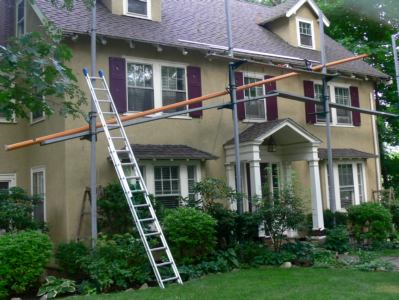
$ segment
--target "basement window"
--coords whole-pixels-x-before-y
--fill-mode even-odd
[[[299,46],[307,48],[314,49],[314,35],[313,22],[311,21],[301,19],[297,19],[297,28],[298,42]]]
[[[125,9],[126,14],[139,17],[150,18],[151,4],[151,0],[126,0]]]

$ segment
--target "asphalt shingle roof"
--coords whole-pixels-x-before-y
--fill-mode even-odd
[[[226,23],[224,5],[224,0],[162,0],[162,22],[158,22],[137,18],[112,14],[103,4],[99,3],[97,7],[97,18],[98,34],[114,38],[126,39],[172,46],[203,49],[208,49],[208,46],[183,42],[180,40],[185,40],[222,46],[227,46]],[[277,35],[257,23],[273,18],[292,7],[298,0],[290,0],[286,3],[276,7],[269,7],[240,0],[232,0],[232,22],[234,47],[247,50],[308,59],[318,61],[320,60],[320,52],[291,46]],[[36,0],[37,5],[45,16],[66,32],[72,32],[85,34],[89,33],[90,13],[81,0],[76,0],[74,8],[71,12],[62,11],[52,6],[48,0]],[[382,78],[389,77],[361,60],[337,66],[337,70]],[[327,61],[332,61],[352,56],[352,53],[327,36],[326,38]]]
[[[169,145],[139,144],[132,144],[132,149],[138,159],[160,159],[158,160],[167,159],[182,159],[205,160],[209,160],[216,159],[217,157],[207,152],[202,151],[185,145]]]
[[[377,156],[376,155],[369,153],[350,148],[334,148],[336,149],[332,149],[333,158],[335,159],[354,158],[362,158],[360,159],[374,158]],[[328,159],[327,158],[327,150],[328,149],[320,148],[318,150],[319,159],[324,160]]]

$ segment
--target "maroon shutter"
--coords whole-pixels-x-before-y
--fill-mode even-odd
[[[316,112],[315,108],[315,104],[310,102],[306,102],[305,104],[306,122],[312,124],[316,123],[316,117],[315,112]],[[312,81],[306,81],[305,79],[304,84],[304,96],[307,97],[314,98],[314,85]]]
[[[237,111],[238,119],[240,120],[244,120],[245,118],[245,106],[243,102],[237,104]],[[241,86],[244,84],[244,80],[243,73],[241,72],[235,72],[235,76],[236,84],[237,87]],[[241,100],[244,99],[244,91],[238,91],[237,90],[236,95],[237,100]]]
[[[188,66],[187,69],[187,76],[188,94],[188,98],[190,99],[202,96],[201,74],[201,69],[198,67],[192,66]],[[194,118],[198,118],[202,117],[203,113],[203,111],[195,111],[197,112],[192,112],[191,111],[190,116]],[[189,105],[189,109],[198,108],[198,107],[202,107],[202,102],[201,102]]]
[[[356,107],[360,107],[360,104],[358,87],[351,86],[350,88],[351,106]],[[353,111],[352,113],[353,125],[356,126],[360,126],[361,124],[361,116],[360,112],[356,111]]]
[[[5,45],[8,39],[13,36],[15,35],[15,0],[4,0],[0,1],[0,45]]]
[[[126,84],[127,84],[126,79],[126,62],[124,58],[116,57],[109,57],[109,72],[110,90],[117,109],[119,113],[125,113],[127,110],[127,105]]]
[[[266,105],[267,121],[271,121],[279,119],[278,118],[278,111],[277,96],[273,96],[275,97],[268,97],[266,101]],[[274,81],[269,83],[265,84],[265,87],[266,93],[269,92],[277,90],[276,81]],[[264,78],[267,79],[272,78],[272,76],[265,75]]]

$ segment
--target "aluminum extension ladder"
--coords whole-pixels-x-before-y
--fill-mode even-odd
[[[156,215],[150,199],[149,194],[127,136],[106,81],[103,72],[99,70],[99,76],[95,77],[89,76],[88,70],[84,68],[83,72],[85,77],[101,123],[108,142],[108,150],[110,155],[119,180],[122,187],[136,226],[154,272],[158,283],[161,288],[164,288],[164,283],[169,282],[175,282],[182,284],[181,278],[174,260]],[[98,82],[102,85],[93,87],[93,82]]]

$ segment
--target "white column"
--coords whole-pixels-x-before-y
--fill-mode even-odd
[[[259,198],[259,200],[262,196],[261,172],[260,167],[260,162],[258,161],[251,161],[249,162],[250,172],[250,182],[252,198]]]
[[[234,165],[232,164],[225,164],[226,171],[226,175],[227,181],[228,186],[235,190],[235,182]],[[230,209],[233,210],[237,210],[237,203],[235,202],[231,203],[230,204]]]
[[[144,165],[145,182],[148,190],[149,192],[150,193],[155,195],[155,185],[154,166],[151,164],[147,164],[149,165]]]
[[[187,165],[183,164],[181,165],[180,166],[180,188],[181,192],[180,193],[183,198],[187,198],[189,194],[188,185],[188,176]]]
[[[323,230],[324,228],[322,200],[320,181],[319,164],[318,160],[312,160],[307,163],[309,163],[310,181],[311,188],[312,210],[313,230]]]

